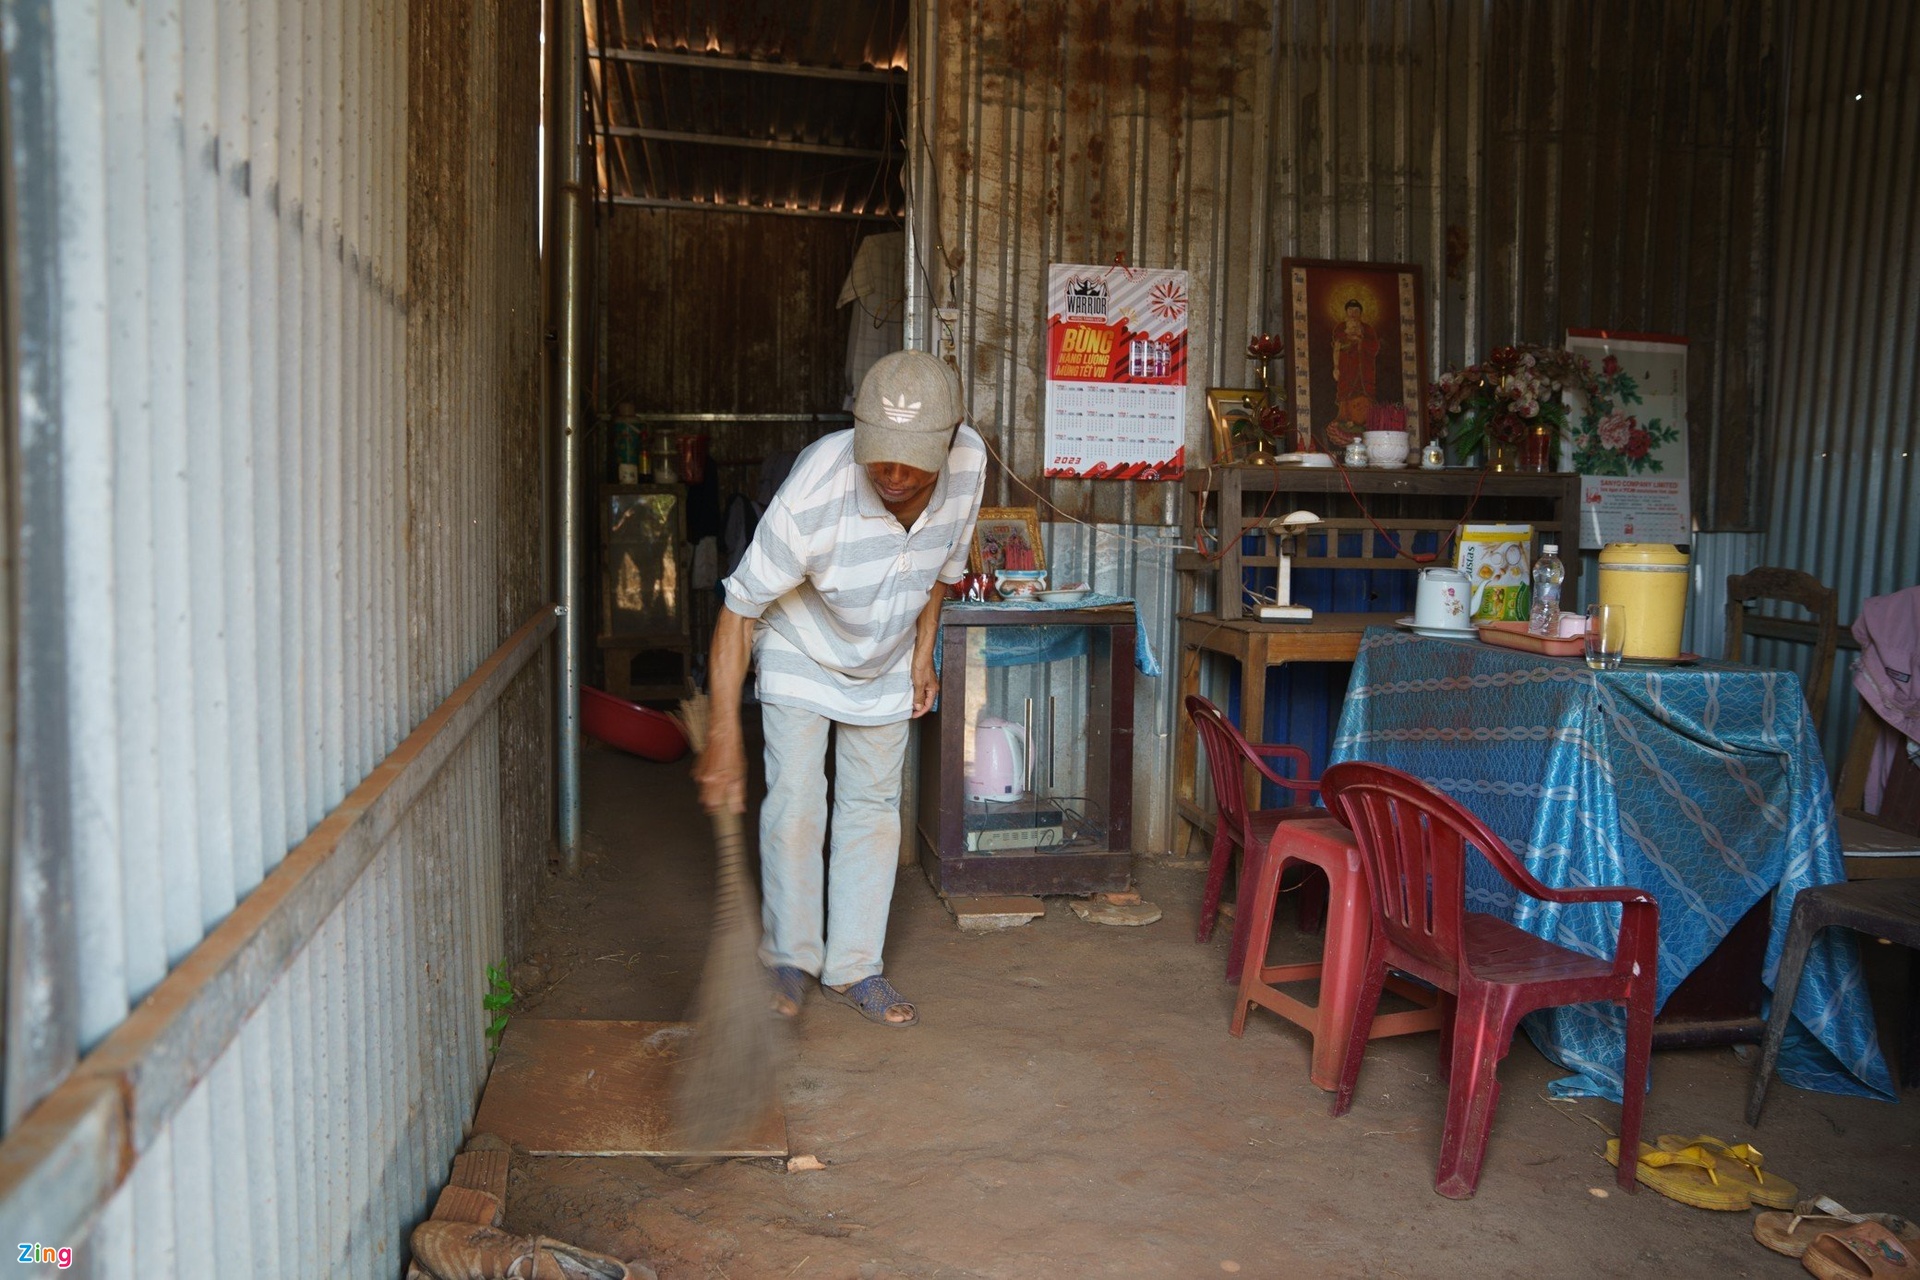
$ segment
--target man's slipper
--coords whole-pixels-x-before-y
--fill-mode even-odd
[[[1863,1222],[1875,1222],[1889,1230],[1912,1250],[1920,1249],[1920,1227],[1897,1215],[1885,1213],[1853,1214],[1826,1196],[1798,1203],[1793,1212],[1773,1211],[1757,1214],[1753,1224],[1753,1237],[1766,1248],[1793,1258],[1802,1258],[1814,1238]]]
[[[904,1028],[918,1024],[917,1010],[881,975],[874,975],[851,985],[844,992],[822,983],[822,993],[825,998],[854,1007],[869,1021],[889,1027]],[[886,1015],[891,1009],[904,1008],[909,1011],[910,1017],[899,1021],[889,1020]]]
[[[1751,1207],[1751,1198],[1746,1187],[1723,1181],[1719,1175],[1714,1157],[1703,1148],[1692,1146],[1673,1152],[1661,1151],[1642,1141],[1635,1171],[1635,1179],[1662,1195],[1693,1207],[1712,1210],[1740,1211]],[[1617,1167],[1620,1157],[1620,1141],[1615,1138],[1607,1140],[1606,1159]]]
[[[1747,1143],[1732,1145],[1710,1135],[1685,1138],[1674,1135],[1660,1135],[1654,1143],[1658,1150],[1670,1152],[1696,1147],[1703,1148],[1715,1158],[1720,1181],[1745,1187],[1755,1205],[1772,1209],[1792,1209],[1798,1201],[1798,1188],[1778,1175],[1762,1172],[1763,1153]]]
[[[1910,1280],[1920,1274],[1920,1267],[1911,1248],[1880,1223],[1868,1221],[1819,1235],[1811,1243],[1801,1260],[1804,1267],[1821,1280],[1877,1280],[1894,1277]]]
[[[777,1017],[787,1018],[796,1017],[803,1003],[811,976],[795,966],[777,965],[769,968],[768,974],[777,996],[791,1003],[793,1012],[787,1013],[776,1007],[774,1011]]]

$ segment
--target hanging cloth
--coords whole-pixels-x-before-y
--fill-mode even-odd
[[[850,308],[846,368],[848,387],[843,407],[849,408],[867,371],[884,355],[902,349],[905,294],[905,233],[887,232],[867,236],[857,247],[851,267],[839,295],[837,306]]]

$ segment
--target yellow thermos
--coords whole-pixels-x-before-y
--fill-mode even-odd
[[[1606,546],[1600,556],[1598,603],[1619,606],[1624,614],[1624,656],[1629,658],[1670,659],[1679,656],[1689,582],[1689,556],[1670,544],[1613,543]]]

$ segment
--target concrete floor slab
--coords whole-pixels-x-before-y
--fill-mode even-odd
[[[649,1261],[666,1277],[826,1277],[1417,1277],[1804,1276],[1799,1264],[1753,1242],[1750,1213],[1711,1213],[1616,1188],[1602,1152],[1620,1112],[1611,1102],[1550,1100],[1545,1086],[1563,1073],[1520,1036],[1501,1070],[1503,1091],[1478,1196],[1453,1203],[1431,1190],[1445,1096],[1432,1033],[1370,1045],[1352,1112],[1337,1120],[1308,1078],[1310,1043],[1301,1029],[1256,1010],[1242,1040],[1227,1034],[1234,993],[1222,980],[1228,929],[1203,946],[1192,941],[1204,867],[1138,863],[1138,888],[1167,914],[1144,928],[1088,929],[1058,898],[1027,928],[963,934],[917,870],[898,877],[886,973],[920,1009],[920,1027],[886,1030],[813,996],[795,1024],[783,1084],[793,1152],[820,1156],[827,1168],[794,1176],[777,1162],[737,1161],[694,1170],[642,1159],[515,1159],[506,1225]],[[526,1015],[671,1020],[685,1015],[704,949],[712,855],[682,765],[665,767],[590,749],[586,777],[591,855],[580,879],[554,883],[539,910],[534,958],[548,979],[526,1002]],[[1920,1211],[1920,1093],[1893,1105],[1776,1087],[1757,1133],[1742,1122],[1751,1066],[1723,1049],[1656,1053],[1645,1133],[1707,1133],[1760,1146],[1770,1169],[1858,1210]],[[1867,947],[1868,973],[1882,1011],[1899,1011],[1906,958],[1891,947]],[[1284,907],[1272,960],[1310,957],[1319,940],[1297,934]]]

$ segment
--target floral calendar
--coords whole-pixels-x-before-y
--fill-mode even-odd
[[[1688,544],[1692,541],[1687,432],[1687,340],[1681,337],[1569,329],[1566,349],[1590,361],[1598,389],[1569,426],[1573,468],[1581,474],[1581,547],[1594,550],[1613,542]]]
[[[1176,479],[1183,474],[1186,427],[1188,275],[1185,271],[1053,264],[1049,272],[1045,412],[1046,473],[1047,477],[1137,480]]]

